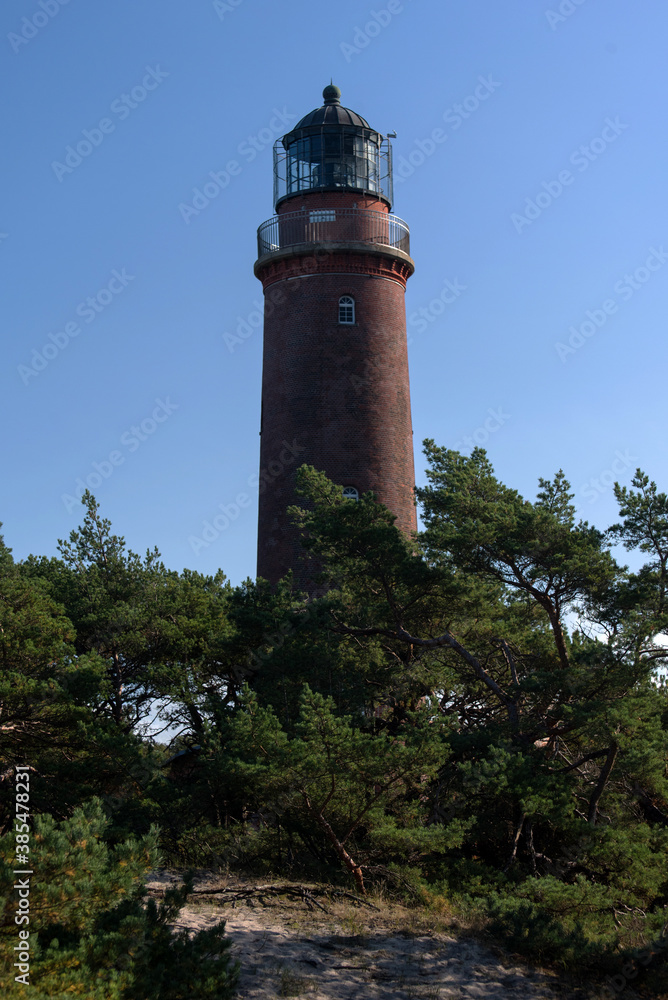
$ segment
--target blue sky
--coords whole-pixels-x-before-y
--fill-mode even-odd
[[[538,478],[565,469],[583,517],[603,528],[616,518],[612,479],[627,483],[639,465],[665,489],[668,478],[665,400],[668,224],[666,219],[665,58],[668,12],[662,0],[631,6],[627,0],[484,0],[271,3],[267,0],[95,0],[7,0],[0,14],[0,64],[6,156],[0,224],[3,356],[1,395],[5,428],[0,518],[16,558],[51,553],[81,519],[76,483],[92,476],[103,512],[137,552],[157,545],[170,569],[223,570],[235,584],[255,573],[257,498],[248,483],[258,471],[262,342],[256,315],[262,288],[253,275],[256,227],[273,214],[271,144],[299,118],[318,105],[330,76],[342,91],[342,100],[383,133],[395,129],[395,213],[409,223],[416,270],[406,293],[417,479],[424,482],[423,438],[465,451],[482,443],[503,480],[532,498]],[[207,546],[192,545],[209,521],[242,492],[253,498]],[[212,196],[188,207],[206,183]]]

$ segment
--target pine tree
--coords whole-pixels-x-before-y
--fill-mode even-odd
[[[326,598],[330,630],[367,648],[380,644],[390,669],[381,688],[383,703],[396,711],[398,693],[439,698],[439,712],[450,721],[449,751],[430,790],[435,816],[447,824],[459,815],[468,823],[462,847],[426,862],[454,890],[503,901],[506,931],[520,947],[522,919],[528,930],[539,917],[556,920],[557,931],[543,943],[554,958],[581,944],[580,958],[586,955],[588,939],[609,950],[638,933],[638,915],[647,936],[659,930],[668,887],[668,690],[657,671],[668,655],[665,643],[666,500],[640,471],[630,492],[617,487],[623,521],[608,534],[575,519],[570,488],[562,472],[540,483],[534,503],[499,482],[484,452],[477,448],[469,458],[427,442],[429,486],[419,491],[426,529],[417,540],[403,540],[372,494],[350,503],[316,470],[301,469],[301,483],[310,507],[296,512],[308,547],[331,589]],[[652,554],[652,562],[634,575],[616,564],[607,543],[616,538]],[[573,921],[578,906],[587,913],[585,931]]]
[[[13,832],[0,840],[3,861],[0,870],[3,906],[0,927],[0,985],[3,997],[25,996],[26,981],[35,1000],[62,1000],[76,995],[91,1000],[226,1000],[233,997],[238,968],[229,959],[229,943],[222,923],[189,937],[186,931],[174,933],[171,928],[193,885],[188,879],[180,889],[169,890],[160,906],[146,896],[141,884],[147,872],[157,864],[157,830],[139,840],[132,838],[112,849],[104,840],[107,824],[100,802],[93,801],[75,810],[72,817],[57,824],[50,815],[36,816],[31,839],[28,923],[15,924],[17,905]],[[16,962],[20,930],[29,932],[28,963]]]
[[[415,858],[461,841],[462,825],[457,821],[448,828],[428,828],[424,792],[445,754],[443,727],[425,704],[419,718],[408,719],[397,737],[368,729],[367,721],[338,715],[332,699],[312,691],[306,684],[302,694],[300,715],[294,736],[286,734],[273,710],[259,706],[257,698],[247,689],[244,706],[223,727],[220,763],[232,785],[244,789],[249,806],[280,817],[283,827],[304,834],[310,842],[318,839],[352,877],[357,890],[364,894],[364,861],[395,856]]]

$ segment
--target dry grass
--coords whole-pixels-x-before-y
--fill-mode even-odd
[[[587,993],[573,989],[568,982],[545,970],[532,970],[482,943],[484,928],[473,919],[464,927],[444,900],[407,906],[380,893],[368,897],[377,909],[357,905],[351,899],[317,897],[328,912],[309,907],[299,899],[269,896],[233,902],[217,895],[194,896],[182,913],[177,926],[195,930],[224,919],[242,969],[239,1000],[272,1000],[277,997],[305,997],[311,1000],[345,1000],[354,995],[370,1000],[445,1000],[469,997],[493,1000],[581,1000]],[[196,888],[252,887],[252,881],[210,875],[197,882]],[[159,881],[165,886],[166,872]]]

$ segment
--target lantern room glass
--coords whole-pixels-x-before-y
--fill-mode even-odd
[[[391,149],[388,141],[374,131],[357,127],[335,125],[302,129],[278,140],[274,148],[275,205],[284,198],[311,190],[333,190],[342,189],[362,191],[385,198],[391,203]]]

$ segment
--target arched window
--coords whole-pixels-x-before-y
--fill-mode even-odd
[[[344,499],[359,500],[359,495],[358,490],[352,486],[345,486],[342,491]]]
[[[342,296],[339,300],[339,324],[355,324],[355,304],[354,299],[350,296]]]

